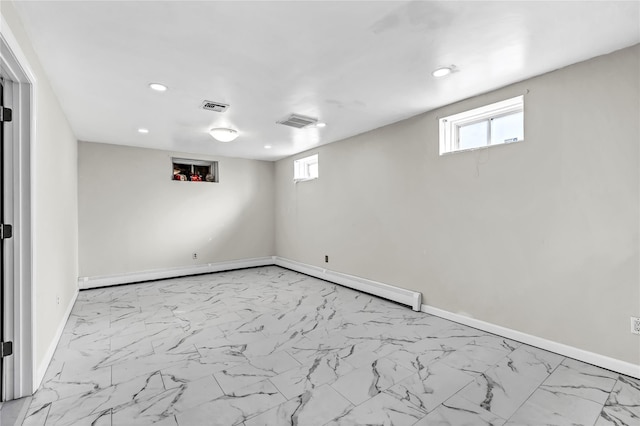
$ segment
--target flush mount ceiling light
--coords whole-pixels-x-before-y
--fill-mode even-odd
[[[150,83],[149,86],[151,89],[156,91],[163,92],[167,90],[168,89],[167,86],[164,85],[159,83]]]
[[[148,134],[149,132],[149,130],[145,128],[138,128],[138,130],[137,131],[142,134]]]
[[[264,148],[266,149],[270,149],[273,147],[270,145],[265,145]]]
[[[223,142],[230,142],[234,140],[238,137],[238,132],[235,130],[227,128],[215,128],[210,130],[209,134],[218,141]]]
[[[315,124],[317,128],[322,128],[326,127],[326,123],[324,122],[319,122]]]
[[[437,69],[432,72],[433,77],[444,77],[452,73],[454,68],[454,66],[451,66],[447,67],[442,67]]]

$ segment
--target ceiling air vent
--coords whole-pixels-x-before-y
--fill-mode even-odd
[[[276,122],[280,124],[297,128],[303,128],[309,125],[316,124],[318,120],[317,118],[309,117],[295,114],[291,114],[291,115],[284,119]]]
[[[229,105],[217,102],[209,101],[205,100],[202,105],[201,108],[207,110],[217,112],[225,112],[229,106]]]

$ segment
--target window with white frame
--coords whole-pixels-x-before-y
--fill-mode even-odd
[[[318,154],[314,154],[314,155],[299,159],[294,161],[294,181],[302,181],[314,179],[318,178],[319,174],[318,163]]]
[[[483,148],[495,145],[524,141],[524,96],[520,96],[502,101],[439,119],[440,137],[440,155],[453,152]]]

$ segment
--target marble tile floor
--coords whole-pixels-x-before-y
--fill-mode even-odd
[[[592,425],[601,426],[640,425],[640,381],[508,339],[474,329],[394,303],[278,267],[264,267],[84,291],[80,293],[40,389],[34,394],[23,426],[92,425],[225,426],[330,425]]]

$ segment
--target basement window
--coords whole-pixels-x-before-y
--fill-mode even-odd
[[[440,138],[440,155],[453,152],[478,149],[497,145],[524,141],[524,96],[520,96],[449,116],[439,120]]]
[[[176,158],[172,158],[173,171],[172,180],[180,181],[201,182],[219,182],[218,165],[218,161],[207,161],[191,159]]]
[[[319,175],[318,154],[299,159],[294,161],[294,181],[304,181],[308,180],[317,179]]]

